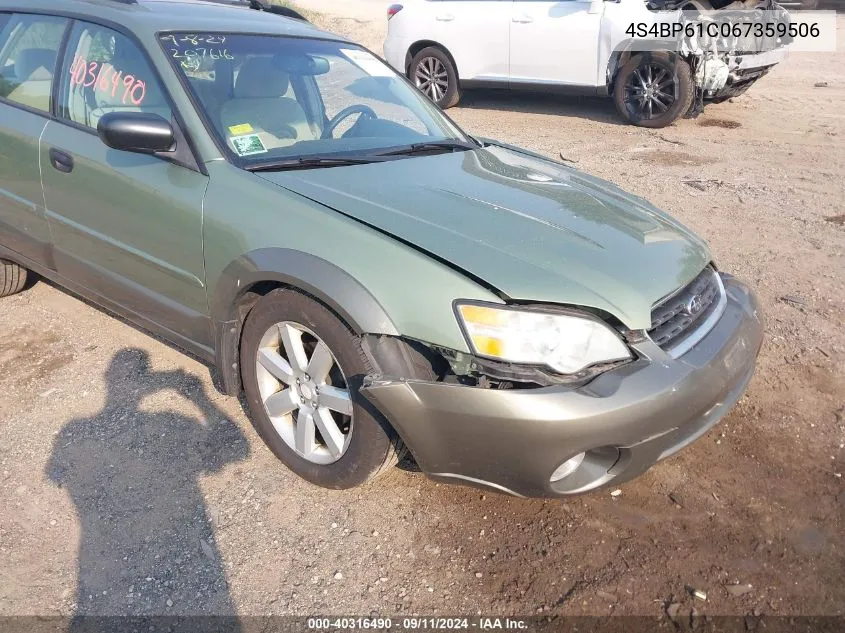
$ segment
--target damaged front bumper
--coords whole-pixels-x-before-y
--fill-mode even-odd
[[[757,10],[712,10],[701,13],[693,11],[682,11],[681,25],[699,33],[699,37],[684,37],[679,40],[679,51],[684,58],[689,60],[693,68],[695,84],[700,93],[700,100],[718,102],[741,94],[774,66],[785,59],[787,46],[792,39],[787,35],[781,35],[777,27],[787,28],[790,21],[789,13],[777,5],[762,3]],[[711,29],[704,32],[722,35],[705,35],[700,29]]]
[[[703,100],[717,102],[741,95],[755,82],[770,71],[772,67],[786,58],[786,48],[780,47],[770,51],[741,54],[723,54],[719,56],[710,53],[698,59],[695,75],[696,87],[702,91]]]
[[[728,302],[724,313],[710,332],[688,352],[675,360],[649,340],[634,346],[640,359],[601,375],[581,388],[489,389],[455,384],[369,377],[361,391],[390,421],[411,450],[420,468],[432,478],[480,486],[519,496],[558,497],[581,493],[634,478],[658,461],[672,455],[708,431],[738,401],[752,376],[763,333],[757,300],[748,288],[730,276],[723,276]],[[571,474],[553,483],[550,476],[562,463],[584,452],[585,457]]]

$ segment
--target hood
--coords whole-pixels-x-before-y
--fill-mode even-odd
[[[693,279],[711,259],[706,245],[690,231],[643,200],[626,193],[611,184],[550,161],[508,148],[490,145],[483,149],[418,157],[347,167],[260,173],[256,175],[392,235],[446,261],[494,287],[512,300],[594,307],[611,313],[632,329],[650,328],[652,304]]]

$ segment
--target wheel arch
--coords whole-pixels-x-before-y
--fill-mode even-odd
[[[280,248],[257,249],[240,257],[226,267],[220,277],[213,294],[208,299],[214,329],[215,355],[222,391],[230,395],[237,395],[241,390],[239,351],[242,327],[250,311],[260,297],[277,288],[292,288],[311,296],[331,310],[357,334],[382,334],[399,336],[397,328],[377,299],[358,281],[347,272],[328,261],[302,251]]]
[[[609,57],[606,68],[606,86],[607,94],[612,94],[617,76],[619,71],[628,61],[632,56],[645,52],[665,52],[677,58],[690,63],[688,59],[676,50],[677,46],[676,42],[653,40],[653,47],[648,50],[633,50],[634,43],[642,44],[642,40],[627,39],[619,43]]]
[[[411,62],[418,53],[426,48],[433,47],[438,48],[446,54],[451,62],[460,83],[460,70],[453,55],[447,47],[440,43],[433,40],[424,39],[413,43],[409,48],[406,54],[404,69],[407,77],[409,71]]]

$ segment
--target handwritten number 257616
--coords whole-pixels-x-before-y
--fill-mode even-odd
[[[197,60],[208,57],[214,60],[224,59],[233,60],[234,56],[229,53],[228,49],[198,47],[200,48],[181,50],[175,48],[171,48],[171,54],[174,59],[192,59],[196,58]]]

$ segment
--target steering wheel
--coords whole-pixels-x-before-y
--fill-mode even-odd
[[[378,115],[371,107],[361,104],[356,104],[343,109],[334,116],[329,123],[322,136],[325,139],[332,138],[334,131],[342,121],[351,116],[358,113],[370,119],[377,119]]]

